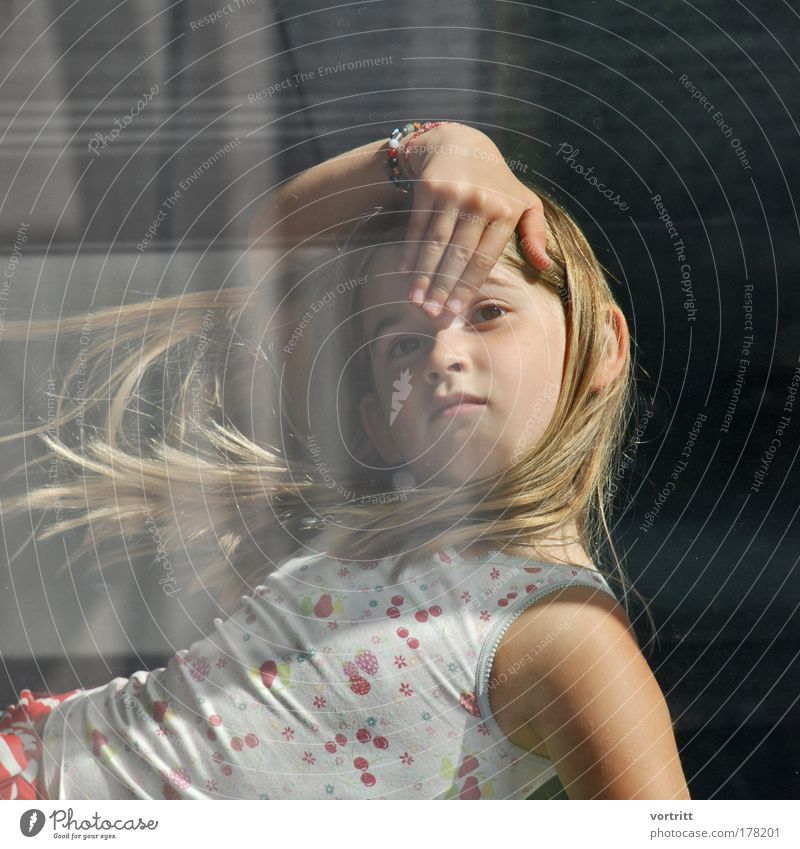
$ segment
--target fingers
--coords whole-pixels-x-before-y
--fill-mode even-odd
[[[452,311],[457,312],[474,294],[476,289],[481,287],[492,270],[512,235],[513,228],[510,224],[494,221],[484,228],[480,236],[480,241],[472,253],[466,266],[454,281],[454,285],[444,304]]]
[[[531,200],[531,205],[522,215],[517,226],[521,239],[520,243],[528,258],[535,267],[543,270],[549,267],[551,260],[547,257],[546,248],[546,228],[542,200],[534,194]]]
[[[416,268],[416,258],[419,252],[424,237],[429,228],[434,211],[432,207],[433,201],[426,203],[420,200],[420,206],[415,206],[411,212],[403,249],[398,266],[398,272]]]
[[[445,303],[449,302],[450,308],[457,313],[472,294],[472,287],[460,285],[464,269],[473,262],[474,253],[481,241],[486,223],[470,219],[459,224],[456,228],[428,291],[426,309],[432,317],[438,315]],[[458,289],[461,293],[460,298],[453,293]],[[480,282],[484,281],[489,267]]]
[[[447,214],[447,208],[435,208],[429,219],[428,228],[420,242],[416,261],[408,268],[413,277],[411,288],[411,300],[421,303],[427,295],[431,280],[451,240],[454,231],[453,218]]]

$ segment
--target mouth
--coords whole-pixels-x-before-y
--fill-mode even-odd
[[[486,400],[470,395],[466,394],[453,397],[446,398],[441,401],[431,415],[431,421],[440,417],[451,417],[459,414],[482,409],[486,406]]]

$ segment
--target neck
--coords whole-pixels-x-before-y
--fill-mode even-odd
[[[505,552],[509,554],[517,554],[549,562],[563,561],[578,565],[592,567],[594,564],[581,544],[575,541],[569,542],[577,537],[577,529],[574,522],[561,525],[555,534],[546,539],[535,542],[525,542],[523,538],[506,547]],[[470,558],[482,555],[495,548],[492,544],[483,541],[479,541],[469,545],[459,552],[463,557]]]

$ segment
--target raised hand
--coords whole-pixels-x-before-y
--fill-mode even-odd
[[[416,137],[411,145],[406,167],[413,182],[413,205],[399,269],[414,276],[409,298],[425,305],[432,316],[438,315],[444,305],[456,312],[485,280],[515,230],[519,233],[523,250],[534,267],[544,270],[549,264],[545,249],[545,224],[541,199],[514,176],[496,145],[483,133],[460,124],[441,124]]]

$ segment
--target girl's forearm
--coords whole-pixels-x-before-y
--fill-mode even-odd
[[[360,146],[321,163],[303,172],[269,194],[256,209],[249,228],[250,243],[256,248],[277,246],[284,249],[308,239],[321,243],[331,243],[368,208],[379,205],[385,209],[398,209],[408,204],[410,196],[398,191],[390,182],[387,164],[387,139],[383,138]]]

